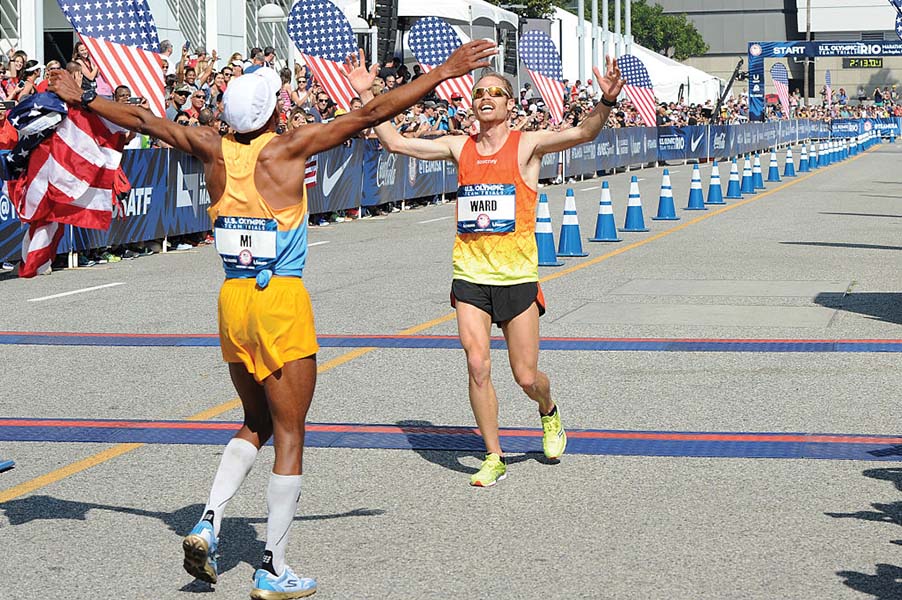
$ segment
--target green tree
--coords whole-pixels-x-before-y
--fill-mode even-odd
[[[554,7],[560,3],[553,0],[488,0],[492,3],[507,9],[525,18],[547,18],[553,15]]]

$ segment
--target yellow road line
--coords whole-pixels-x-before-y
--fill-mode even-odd
[[[692,225],[760,199],[804,181],[815,175],[843,163],[836,163],[796,178],[768,191],[764,191],[749,198],[726,206],[651,236],[595,258],[579,263],[550,275],[541,278],[540,282],[550,281],[589,267],[682,230]],[[81,460],[41,476],[0,492],[0,503],[9,501],[24,495],[144,446],[144,443],[129,443],[117,445]],[[318,373],[323,373],[378,349],[373,347],[354,349],[318,366]],[[240,400],[234,399],[186,418],[185,421],[199,421],[208,420],[240,407]],[[424,323],[402,330],[399,335],[413,335],[454,319],[456,314],[453,312]],[[849,160],[857,160],[863,153]]]

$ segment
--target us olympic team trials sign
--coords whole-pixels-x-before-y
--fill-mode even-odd
[[[833,57],[869,57],[902,56],[902,41],[892,42],[879,41],[867,42],[834,42],[828,41],[812,42],[800,41],[794,42],[785,41],[781,42],[750,42],[748,47],[749,83],[749,117],[751,121],[764,121],[765,83],[764,75],[765,59],[782,59],[790,57],[806,58]]]

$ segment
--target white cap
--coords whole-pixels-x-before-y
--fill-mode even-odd
[[[223,98],[223,120],[239,133],[246,133],[258,130],[266,124],[272,116],[277,102],[277,95],[282,85],[280,76],[272,69],[267,67],[262,67],[249,74],[245,74],[230,81]]]

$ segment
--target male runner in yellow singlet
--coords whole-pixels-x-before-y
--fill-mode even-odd
[[[53,71],[49,88],[70,104],[82,104],[115,124],[159,139],[202,160],[212,204],[209,211],[226,274],[219,298],[219,324],[222,352],[244,409],[244,424],[226,447],[201,520],[183,541],[185,569],[197,578],[213,583],[217,582],[216,558],[220,523],[226,505],[250,471],[260,447],[274,437],[275,459],[267,491],[268,514],[266,546],[260,568],[256,569],[251,597],[266,600],[307,597],[316,591],[315,580],[296,576],[284,561],[288,535],[300,497],[305,420],[315,387],[317,344],[310,301],[301,279],[307,251],[307,210],[303,167],[308,157],[342,143],[354,135],[407,109],[442,81],[488,65],[485,59],[496,52],[493,42],[479,41],[463,45],[439,68],[330,123],[308,125],[277,137],[275,131],[279,116],[277,100],[282,80],[272,69],[264,68],[231,81],[224,96],[223,118],[237,133],[223,137],[208,127],[182,127],[138,107],[112,102],[83,91],[66,71]],[[345,63],[346,76],[351,83],[370,88],[378,67],[366,71],[362,52]]]
[[[498,404],[490,373],[490,333],[492,322],[500,326],[507,342],[510,365],[516,382],[530,398],[537,402],[543,428],[543,446],[546,457],[557,460],[565,451],[566,437],[556,403],[552,400],[548,376],[538,370],[539,331],[538,318],[544,311],[544,299],[538,284],[538,256],[535,238],[536,191],[542,156],[594,140],[603,127],[624,84],[615,61],[608,59],[604,76],[595,68],[595,77],[603,94],[600,102],[577,127],[557,132],[546,131],[524,132],[510,130],[509,114],[516,104],[511,83],[499,73],[484,74],[475,85],[472,96],[480,133],[472,137],[448,136],[432,139],[402,137],[388,122],[374,128],[385,149],[425,160],[454,160],[458,165],[457,235],[454,243],[451,301],[456,310],[460,340],[467,357],[470,403],[488,453],[479,471],[470,478],[471,486],[491,486],[506,476],[506,467],[498,433]],[[362,99],[373,97],[365,88],[357,87]]]

